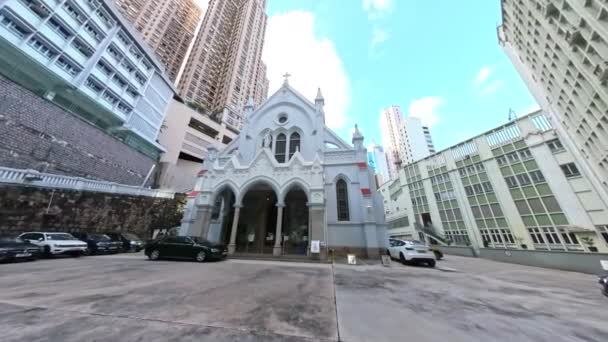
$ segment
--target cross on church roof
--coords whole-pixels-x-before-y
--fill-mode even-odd
[[[283,75],[284,79],[284,84],[288,84],[288,78],[291,76],[293,76],[287,72]]]

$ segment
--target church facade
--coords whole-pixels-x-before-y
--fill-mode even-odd
[[[308,100],[289,85],[286,79],[281,88],[256,109],[250,101],[244,108],[244,123],[241,133],[222,151],[211,148],[200,172],[194,190],[190,193],[179,235],[201,236],[209,240],[226,244],[230,254],[262,254],[278,256],[289,255],[325,259],[329,253],[340,254],[353,253],[361,256],[376,257],[385,250],[388,242],[382,198],[377,191],[373,174],[368,167],[364,137],[355,126],[351,146],[325,125],[324,100],[319,89],[314,103]]]

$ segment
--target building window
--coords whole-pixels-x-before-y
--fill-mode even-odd
[[[118,98],[109,92],[107,91],[103,93],[103,98],[109,103],[113,105],[117,103],[118,102]]]
[[[608,225],[602,225],[597,227],[599,231],[601,236],[602,236],[606,243],[608,243]]]
[[[93,54],[93,53],[92,49],[88,47],[80,41],[76,39],[72,41],[72,46],[84,56],[88,58]]]
[[[578,169],[574,163],[570,163],[566,164],[560,165],[561,168],[567,178],[570,178],[580,176],[580,173]]]
[[[530,177],[534,183],[541,183],[545,182],[545,179],[541,171],[537,170],[536,170],[529,172]]]
[[[565,150],[560,140],[559,139],[555,139],[548,142],[547,143],[548,146],[550,150],[554,153],[556,153]]]
[[[519,151],[519,155],[522,160],[526,160],[531,159],[533,158],[531,153],[529,149],[523,149]]]
[[[29,45],[41,54],[49,59],[54,57],[58,54],[56,52],[52,50],[46,45],[36,38],[32,38],[29,42]]]
[[[84,27],[87,33],[98,42],[102,41],[102,37],[98,30],[92,26],[91,25],[90,23],[86,23]]]
[[[509,176],[504,178],[509,188],[514,188],[518,187],[518,184],[516,178],[513,176]]]
[[[299,133],[295,132],[290,135],[289,152],[289,158],[290,160],[295,153],[295,152],[300,150],[300,137]]]
[[[526,174],[520,174],[516,176],[518,181],[521,186],[525,186],[531,184],[531,181],[528,175]]]
[[[116,84],[121,88],[123,88],[128,84],[123,79],[116,75],[115,74],[112,78],[112,81]]]
[[[97,94],[99,94],[103,89],[103,87],[98,83],[90,78],[85,82],[86,86],[92,90]]]
[[[135,76],[136,81],[141,85],[144,85],[146,81],[146,79],[138,73],[136,73]]]
[[[17,24],[9,18],[5,16],[3,15],[5,14],[0,14],[0,25],[4,26],[6,28],[18,37],[21,38],[25,37],[25,36],[30,33],[24,28]]]
[[[106,75],[111,75],[113,71],[112,70],[105,62],[101,61],[99,61],[97,65],[98,68]]]
[[[280,163],[284,163],[285,162],[286,154],[286,143],[287,143],[285,134],[282,133],[277,136],[276,143],[275,156],[276,160]]]
[[[51,18],[47,23],[52,29],[64,39],[68,39],[72,36],[71,32],[67,29],[60,23],[54,18]]]
[[[78,75],[77,74],[81,71],[77,68],[65,58],[66,57],[60,56],[56,62],[56,63],[59,67],[68,73],[72,76]]]
[[[519,158],[516,152],[513,152],[506,155],[507,160],[512,163],[515,162],[519,161]]]
[[[338,221],[350,221],[349,209],[348,192],[347,183],[343,179],[337,180],[336,187],[337,205]]]
[[[81,23],[85,20],[84,19],[83,17],[75,7],[69,2],[65,2],[63,5],[63,7],[68,14],[74,19]]]

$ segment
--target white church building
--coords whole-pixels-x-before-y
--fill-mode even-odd
[[[314,104],[291,87],[286,79],[282,87],[258,108],[254,108],[251,102],[245,106],[243,128],[239,135],[221,152],[211,148],[200,172],[194,190],[190,194],[179,235],[199,236],[228,245],[229,254],[262,254],[278,256],[299,256],[324,259],[331,253],[338,255],[352,253],[364,257],[376,257],[385,250],[388,242],[382,198],[377,191],[374,176],[367,163],[367,151],[363,144],[364,138],[356,126],[352,138],[352,146],[325,125],[324,100],[319,89]]]

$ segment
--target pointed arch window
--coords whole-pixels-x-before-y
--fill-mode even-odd
[[[336,184],[337,206],[338,221],[350,221],[349,209],[348,192],[347,183],[343,179],[339,179]]]
[[[275,155],[276,160],[280,163],[285,163],[286,155],[286,144],[287,142],[286,135],[282,133],[278,135],[276,140]]]
[[[289,150],[289,161],[295,153],[295,152],[300,150],[300,137],[299,133],[295,132],[290,135]]]

